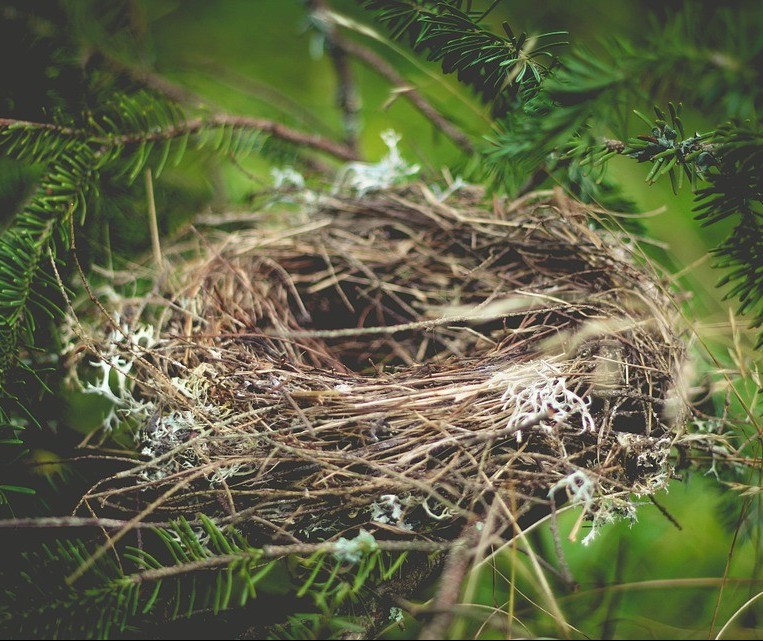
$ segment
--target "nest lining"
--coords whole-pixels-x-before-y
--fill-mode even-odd
[[[233,515],[264,541],[314,541],[334,538],[361,528],[383,537],[452,538],[467,523],[491,518],[497,529],[510,527],[523,515],[569,498],[600,521],[632,508],[629,497],[659,490],[671,476],[669,453],[680,432],[681,412],[674,394],[684,350],[673,331],[672,303],[653,275],[633,262],[625,245],[613,236],[591,229],[585,208],[558,194],[513,203],[494,201],[490,212],[479,189],[465,189],[441,203],[422,185],[358,197],[323,196],[306,208],[307,223],[285,231],[260,227],[213,234],[194,258],[179,249],[175,284],[139,313],[122,300],[120,327],[97,347],[101,369],[121,372],[117,391],[106,383],[99,388],[136,422],[145,462],[99,485],[84,501],[104,512],[133,515],[158,496],[151,519],[202,512]]]

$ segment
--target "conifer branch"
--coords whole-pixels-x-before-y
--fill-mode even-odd
[[[33,122],[6,118],[0,118],[0,130],[16,128],[54,132],[60,135],[85,140],[92,144],[112,147],[169,140],[195,134],[207,129],[218,127],[229,127],[260,132],[299,146],[307,147],[345,161],[358,160],[357,153],[346,145],[314,134],[304,133],[277,122],[261,118],[223,114],[218,114],[208,117],[194,118],[151,131],[121,134],[99,135],[85,129],[48,123]]]
[[[485,28],[482,23],[488,12],[471,11],[467,2],[467,10],[462,10],[462,2],[456,0],[358,0],[367,9],[374,12],[376,19],[386,27],[394,39],[407,40],[416,52],[426,53],[429,61],[440,62],[444,73],[456,73],[459,80],[471,88],[485,103],[490,104],[493,115],[499,117],[518,108],[540,89],[543,79],[558,64],[552,49],[567,43],[557,38],[566,36],[566,32],[556,32],[533,36],[523,33],[516,36],[507,22],[502,25],[505,35],[498,35]]]

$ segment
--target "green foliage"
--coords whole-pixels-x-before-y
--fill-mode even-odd
[[[58,540],[44,547],[42,553],[25,553],[20,579],[6,589],[1,612],[8,630],[15,629],[18,634],[67,638],[108,638],[112,634],[134,628],[150,613],[171,620],[207,609],[216,613],[234,606],[243,607],[256,593],[258,585],[275,566],[276,560],[262,561],[262,551],[251,547],[232,529],[222,530],[207,518],[201,516],[201,527],[195,531],[186,520],[180,519],[167,529],[155,529],[154,553],[130,546],[118,557],[107,554],[92,561],[88,545],[81,541]],[[63,579],[87,561],[93,562],[87,574],[71,586]]]
[[[651,185],[662,176],[668,175],[675,194],[681,188],[683,175],[687,176],[695,189],[697,178],[703,176],[714,160],[709,148],[703,142],[710,136],[697,134],[687,137],[680,116],[682,106],[668,103],[670,116],[669,124],[666,115],[659,107],[654,107],[657,118],[654,124],[642,114],[636,111],[636,115],[648,126],[652,127],[650,135],[640,135],[629,140],[626,148],[610,150],[609,154],[623,153],[641,162],[651,162],[652,166],[645,180]]]
[[[763,17],[759,11],[745,11],[743,7],[723,5],[701,6],[694,3],[684,3],[680,11],[670,11],[663,24],[653,15],[643,44],[632,48],[632,56],[641,61],[641,78],[647,85],[652,95],[658,95],[666,90],[678,91],[698,109],[732,118],[754,117],[763,102],[763,86],[760,81],[760,71],[763,67]]]
[[[763,132],[751,123],[739,124],[730,123],[718,129],[711,139],[716,166],[706,177],[706,185],[697,191],[697,217],[705,225],[713,225],[734,215],[737,221],[731,234],[714,250],[718,258],[716,266],[727,271],[720,282],[721,286],[730,284],[731,288],[725,296],[737,298],[740,303],[740,312],[753,314],[753,326],[758,327],[763,324],[763,234]],[[759,334],[757,348],[763,347],[763,334]]]
[[[88,543],[61,539],[43,547],[42,552],[24,554],[17,577],[10,577],[6,567],[0,604],[0,620],[5,630],[23,636],[106,639],[129,631],[138,632],[150,621],[174,621],[204,612],[218,613],[247,606],[261,591],[293,600],[307,598],[315,610],[293,615],[273,628],[277,638],[319,638],[328,630],[358,628],[351,619],[336,615],[348,604],[360,601],[370,587],[398,575],[406,559],[405,552],[394,556],[374,548],[361,548],[353,564],[328,549],[316,551],[308,557],[267,555],[261,547],[253,546],[233,527],[220,527],[202,514],[195,525],[182,518],[144,538],[141,547],[127,546],[122,551],[93,556]],[[87,563],[88,571],[73,583],[70,576]]]
[[[579,48],[560,60],[559,67],[547,78],[538,92],[524,103],[521,109],[508,114],[496,122],[498,133],[489,138],[491,145],[485,151],[487,173],[494,184],[514,194],[523,193],[528,187],[537,187],[536,182],[527,179],[538,172],[576,190],[574,177],[583,175],[579,170],[588,165],[588,174],[597,180],[603,177],[604,166],[599,157],[608,150],[603,138],[625,132],[627,107],[637,94],[633,78],[620,68],[622,51],[616,50],[603,56],[596,56],[591,52]],[[571,173],[566,170],[571,166],[575,167]]]
[[[739,300],[739,313],[752,313],[752,328],[763,325],[763,189],[763,136],[758,125],[751,122],[725,124],[715,131],[701,135],[686,136],[680,116],[681,107],[669,103],[669,118],[660,108],[655,108],[657,118],[653,123],[641,114],[636,113],[644,123],[652,127],[650,134],[631,138],[626,146],[610,152],[624,154],[641,162],[652,163],[645,181],[651,184],[667,174],[675,194],[681,187],[683,174],[689,179],[696,194],[695,217],[705,226],[714,225],[733,217],[736,223],[728,237],[713,250],[717,258],[713,266],[726,271],[718,286],[732,285],[724,297]],[[756,348],[763,346],[763,334],[759,334]]]
[[[565,32],[546,33],[540,36],[529,36],[524,32],[516,36],[506,21],[502,24],[504,35],[494,34],[482,24],[496,3],[486,11],[475,11],[462,7],[465,3],[460,0],[439,1],[435,0],[361,0],[366,9],[374,11],[376,19],[386,27],[393,38],[406,40],[417,52],[426,54],[429,61],[441,63],[444,74],[456,73],[459,80],[470,87],[486,103],[490,104],[493,116],[501,116],[516,108],[539,89],[544,78],[557,63],[552,48],[566,43],[557,39],[566,36]]]
[[[72,231],[84,223],[86,212],[98,201],[105,175],[110,184],[122,182],[129,186],[150,166],[157,179],[168,164],[179,165],[189,145],[228,157],[242,157],[256,151],[284,156],[279,145],[268,144],[268,136],[249,122],[226,118],[189,120],[181,108],[167,99],[145,91],[139,91],[131,95],[119,94],[96,109],[74,119],[60,115],[53,124],[6,120],[0,122],[0,150],[5,157],[26,165],[40,168],[41,176],[33,193],[0,236],[0,395],[17,361],[20,346],[32,344],[36,318],[42,313],[52,318],[57,315],[56,303],[42,291],[46,283],[44,265],[73,245]]]

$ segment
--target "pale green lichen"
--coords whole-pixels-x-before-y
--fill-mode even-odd
[[[339,538],[334,545],[333,554],[339,561],[354,564],[358,563],[363,557],[378,550],[378,544],[372,534],[362,528],[354,539]]]
[[[153,326],[139,323],[132,328],[121,322],[119,315],[115,315],[114,322],[116,326],[107,339],[105,351],[101,352],[98,359],[90,362],[91,366],[100,371],[95,381],[86,383],[83,388],[84,393],[96,394],[112,402],[109,411],[103,420],[102,429],[107,432],[116,429],[127,415],[134,419],[147,420],[153,411],[153,404],[136,400],[133,394],[133,382],[129,376],[136,360],[146,351],[154,347],[157,343]]]
[[[404,620],[404,612],[400,607],[392,606],[389,611],[389,620],[394,623],[402,623]]]

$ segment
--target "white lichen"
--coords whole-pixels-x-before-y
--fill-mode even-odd
[[[187,442],[200,432],[201,429],[192,411],[173,411],[167,415],[152,419],[148,424],[139,437],[139,444],[142,445],[141,454],[152,459],[172,453],[169,457],[162,461],[160,466],[144,470],[141,475],[148,480],[158,480],[181,469],[194,467],[200,463],[198,456],[194,450],[186,446]]]
[[[598,537],[603,526],[625,519],[629,520],[631,526],[637,519],[636,512],[637,504],[630,495],[605,495],[597,479],[584,470],[578,469],[561,479],[550,488],[547,496],[555,501],[557,491],[564,490],[570,505],[582,507],[581,520],[587,517],[591,523],[589,532],[581,541],[583,545],[587,546]]]
[[[386,130],[380,136],[388,148],[388,152],[378,163],[356,162],[348,163],[339,171],[334,189],[335,193],[344,188],[353,191],[357,196],[361,197],[370,192],[388,189],[404,181],[418,173],[420,169],[419,165],[408,163],[401,154],[397,146],[402,137],[392,130]]]
[[[582,539],[581,543],[585,546],[590,545],[600,534],[604,526],[623,520],[628,520],[631,527],[637,520],[637,503],[629,498],[608,497],[606,498],[601,498],[593,515],[590,529],[587,535]]]
[[[444,202],[453,194],[457,192],[467,185],[467,183],[459,175],[445,189],[436,184],[431,186],[431,190],[439,202]]]
[[[412,500],[412,497],[401,498],[393,494],[380,495],[379,500],[371,504],[371,521],[383,524],[390,524],[410,531],[413,527],[403,519],[404,513],[404,508],[409,506]]]
[[[421,505],[424,510],[429,517],[435,520],[440,521],[446,520],[453,517],[453,515],[450,509],[446,506],[442,508],[440,514],[435,514],[431,509],[428,504],[428,499],[425,498],[422,502]]]
[[[548,497],[553,498],[558,490],[563,489],[566,493],[569,500],[572,505],[582,505],[585,513],[590,511],[596,497],[597,482],[583,470],[576,470],[552,486],[548,492]]]
[[[131,328],[116,315],[114,321],[117,327],[109,334],[104,350],[99,355],[98,360],[90,361],[90,365],[99,371],[94,382],[87,382],[83,388],[84,392],[98,395],[110,401],[111,406],[101,426],[104,431],[109,432],[117,428],[127,414],[133,419],[146,420],[154,410],[151,403],[139,401],[133,395],[133,382],[129,377],[137,359],[146,351],[154,347],[157,343],[153,326],[140,323]]]
[[[159,417],[155,410],[152,419],[146,421],[146,427],[136,436],[142,454],[153,459],[164,456],[159,467],[149,468],[142,473],[143,477],[152,480],[160,479],[179,470],[195,467],[204,464],[200,454],[206,452],[206,443],[189,444],[195,437],[201,435],[208,427],[209,423],[200,421],[198,417],[203,416],[211,420],[220,420],[229,416],[230,410],[211,402],[208,396],[214,369],[209,365],[203,363],[187,373],[184,377],[173,377],[170,381],[172,385],[195,409],[191,410],[175,410]],[[238,464],[214,468],[206,477],[212,485],[221,485],[229,478],[244,471],[245,466]]]
[[[301,173],[289,166],[281,168],[271,168],[271,175],[273,179],[273,185],[275,189],[289,188],[293,188],[301,190],[305,187],[305,180]]]
[[[216,373],[213,367],[206,363],[202,363],[182,377],[172,377],[170,380],[171,385],[186,398],[195,402],[202,406],[207,406],[207,396],[210,385],[210,380]]]
[[[552,433],[563,425],[570,425],[575,418],[580,425],[580,433],[588,432],[596,433],[596,426],[590,410],[591,401],[580,396],[569,387],[567,380],[558,367],[548,361],[540,361],[521,368],[498,373],[494,378],[497,383],[505,386],[501,399],[503,402],[502,411],[510,413],[505,427],[510,430],[516,430],[515,436],[518,443],[523,440],[522,425],[536,421],[538,427],[548,433]]]

